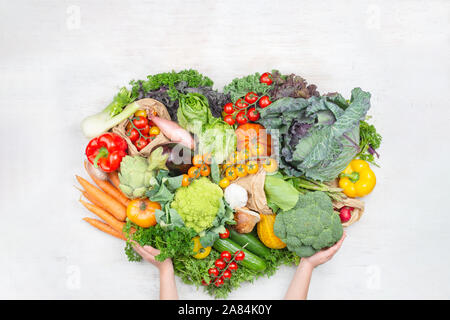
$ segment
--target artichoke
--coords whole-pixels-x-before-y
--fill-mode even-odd
[[[129,198],[132,199],[144,197],[146,190],[151,189],[153,182],[154,184],[153,178],[155,175],[155,171],[161,169],[167,170],[166,163],[168,156],[167,154],[163,154],[163,148],[159,147],[151,153],[148,159],[140,156],[126,156],[121,160],[119,177],[120,183],[119,187],[124,194]]]

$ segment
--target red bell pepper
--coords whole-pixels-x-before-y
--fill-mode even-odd
[[[118,169],[120,165],[122,158],[126,155],[127,145],[126,141],[121,137],[117,134],[108,132],[101,135],[91,140],[88,144],[85,152],[88,159],[90,163],[94,165],[97,169],[98,167],[105,172],[112,172]]]

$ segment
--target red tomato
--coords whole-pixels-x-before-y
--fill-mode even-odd
[[[211,279],[209,283],[208,283],[203,279],[201,283],[202,283],[203,286],[207,286],[211,283]]]
[[[224,281],[223,277],[221,277],[217,279],[214,283],[216,286],[217,287],[221,287],[219,286],[223,285]]]
[[[149,144],[149,140],[143,137],[140,137],[135,143],[135,145],[138,151],[142,150],[144,148]]]
[[[267,72],[265,73],[263,73],[260,78],[260,82],[262,83],[266,83],[267,85],[271,85],[273,82],[272,74]]]
[[[259,112],[257,111],[255,107],[252,107],[248,109],[247,116],[248,120],[252,121],[254,122],[258,120],[260,116]]]
[[[246,117],[245,111],[241,111],[237,114],[236,118],[236,122],[237,120],[238,124],[244,124],[248,122],[248,119]]]
[[[227,230],[223,233],[219,233],[219,237],[222,239],[225,239],[229,237],[230,233],[228,229],[224,229]]]
[[[251,104],[255,103],[258,99],[258,95],[256,93],[252,92],[248,92],[245,96],[245,101],[249,103],[250,104]]]
[[[235,260],[238,261],[242,261],[245,257],[245,253],[242,251],[236,251],[235,256]]]
[[[339,215],[342,223],[346,222],[350,220],[352,215],[352,211],[355,209],[352,207],[345,206],[340,209],[340,213]]]
[[[220,256],[221,259],[225,261],[230,261],[232,257],[230,252],[228,251],[223,251]]]
[[[217,268],[213,267],[208,270],[209,275],[213,277],[217,277],[219,274],[219,272]]]
[[[234,108],[232,103],[228,103],[226,104],[225,104],[223,108],[225,113],[230,114],[230,115],[234,113]]]
[[[232,275],[231,271],[228,269],[226,270],[225,270],[222,276],[224,279],[230,279]]]
[[[221,270],[225,268],[226,267],[226,263],[221,259],[217,259],[215,262],[215,266],[219,269]]]
[[[248,103],[247,103],[243,100],[240,98],[235,102],[235,106],[239,109],[244,109],[248,107]]]
[[[265,96],[261,97],[258,103],[261,108],[265,108],[271,104],[273,102],[271,102],[269,97],[268,96]]]
[[[150,131],[150,127],[148,123],[144,128],[140,129],[141,134],[145,135],[143,136],[148,136]]]
[[[232,262],[228,265],[228,269],[227,270],[233,271],[232,272],[237,270],[238,268],[238,267],[237,263],[233,261],[234,262]]]
[[[144,117],[140,116],[136,117],[134,117],[132,121],[133,121],[134,126],[138,129],[142,129],[145,128],[146,125],[148,125],[148,119]]]
[[[140,136],[138,132],[135,128],[131,128],[126,131],[126,134],[131,141],[132,142],[134,143],[139,137]]]
[[[232,125],[236,124],[235,123],[235,120],[232,115],[226,115],[224,118],[224,120],[227,124]]]

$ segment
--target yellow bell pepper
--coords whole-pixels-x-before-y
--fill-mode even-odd
[[[369,165],[366,161],[358,159],[353,159],[350,163],[346,168],[340,175],[339,186],[348,197],[362,197],[368,195],[372,191],[376,184],[376,177],[374,173],[371,169]]]
[[[192,239],[192,240],[194,243],[194,250],[193,248],[194,253],[193,257],[197,259],[203,259],[207,257],[210,253],[211,252],[211,248],[210,246],[205,248],[201,245],[199,236],[197,236]]]

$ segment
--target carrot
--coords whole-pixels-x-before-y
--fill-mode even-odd
[[[118,220],[113,216],[106,211],[99,207],[94,204],[84,201],[80,199],[79,201],[90,211],[96,215],[104,221],[115,230],[121,233],[123,229],[123,227],[125,223]]]
[[[126,207],[121,203],[113,197],[94,186],[83,178],[76,175],[76,178],[81,185],[84,189],[92,198],[95,202],[99,203],[109,212],[116,218],[121,221],[125,221],[126,217]]]
[[[99,187],[105,192],[117,200],[125,206],[127,206],[130,200],[118,189],[113,185],[109,182],[104,180],[101,180],[96,177],[88,170],[86,160],[84,163],[87,172],[91,178],[97,185]]]
[[[109,179],[114,186],[118,189],[119,189],[120,182],[117,171],[113,171],[115,172],[108,173],[108,175]]]
[[[126,241],[126,238],[119,232],[114,229],[110,226],[106,224],[99,220],[91,218],[86,217],[82,219],[84,220],[93,226],[100,230],[113,236]]]

